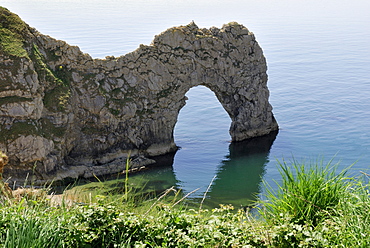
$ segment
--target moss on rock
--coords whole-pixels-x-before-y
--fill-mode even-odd
[[[23,135],[27,136],[28,135],[36,135],[38,134],[38,130],[35,124],[31,122],[15,122],[9,129],[4,126],[3,125],[0,129],[0,142],[5,142],[9,140],[14,140],[20,136]]]
[[[32,101],[32,99],[30,98],[21,97],[17,96],[8,96],[6,97],[1,97],[0,100],[0,106],[4,104],[15,103],[19,102],[23,102]]]

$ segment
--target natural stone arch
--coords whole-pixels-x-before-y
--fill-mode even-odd
[[[240,141],[253,137],[265,135],[278,128],[272,113],[272,108],[268,101],[269,93],[267,86],[266,62],[261,49],[255,40],[254,35],[241,25],[233,23],[224,26],[221,30],[215,28],[199,30],[196,24],[192,23],[184,27],[178,27],[170,29],[155,38],[152,45],[164,53],[166,48],[170,48],[176,58],[168,68],[168,73],[175,75],[175,80],[163,90],[168,90],[166,96],[169,102],[175,103],[170,111],[178,114],[185,103],[185,94],[190,88],[201,85],[205,86],[214,92],[217,98],[231,119],[230,135],[233,141]],[[169,128],[166,137],[170,137],[173,142],[173,130],[177,120],[177,115],[167,118]]]
[[[79,48],[39,33],[20,20],[17,16],[2,8],[0,11],[7,13],[0,16],[3,27],[9,27],[8,34],[15,36],[11,40],[17,42],[17,51],[1,49],[0,78],[4,83],[0,88],[0,122],[4,124],[0,128],[0,148],[9,156],[10,164],[3,173],[17,179],[31,173],[42,181],[70,177],[88,177],[122,171],[125,167],[125,160],[130,152],[133,166],[154,163],[149,157],[165,154],[176,150],[173,133],[179,112],[185,103],[185,94],[191,88],[198,85],[204,85],[213,91],[231,119],[230,135],[233,141],[239,141],[253,137],[265,135],[278,128],[268,101],[269,93],[267,86],[266,62],[261,49],[255,39],[254,35],[245,27],[236,23],[228,23],[221,28],[199,29],[194,23],[184,26],[171,28],[156,36],[150,46],[141,45],[133,52],[117,58],[112,56],[105,59],[93,59],[87,54],[82,53]]]

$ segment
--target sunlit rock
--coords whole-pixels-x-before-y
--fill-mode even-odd
[[[272,108],[268,101],[269,93],[267,86],[266,62],[263,53],[254,36],[248,29],[238,23],[229,23],[220,28],[201,29],[193,22],[188,25],[171,28],[156,36],[150,46],[142,45],[134,51],[118,58],[110,56],[105,59],[93,59],[87,54],[82,53],[79,48],[42,34],[30,27],[6,9],[0,7],[1,35],[7,38],[0,42],[0,120],[1,124],[0,137],[0,145],[10,158],[9,170],[3,173],[15,180],[20,180],[27,173],[32,174],[37,182],[54,179],[85,177],[119,172],[125,169],[126,159],[129,153],[136,162],[135,166],[145,165],[156,162],[151,157],[177,151],[173,134],[179,111],[185,104],[187,91],[194,86],[203,85],[213,91],[231,119],[230,135],[233,142],[267,134],[279,128],[272,114]]]

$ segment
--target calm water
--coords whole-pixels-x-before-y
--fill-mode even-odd
[[[183,148],[176,153],[173,166],[154,169],[141,176],[151,178],[151,184],[164,189],[174,185],[188,192],[200,188],[192,197],[201,198],[214,177],[207,201],[212,204],[222,203],[245,204],[262,190],[261,179],[271,182],[279,179],[275,161],[294,157],[299,160],[315,160],[322,156],[327,161],[335,156],[335,161],[341,161],[342,169],[357,161],[351,172],[369,171],[370,165],[370,100],[370,14],[370,1],[366,0],[304,0],[300,1],[244,0],[110,0],[0,0],[0,4],[21,16],[28,23],[43,33],[79,46],[83,51],[99,58],[109,55],[119,56],[136,49],[140,43],[149,44],[155,35],[172,26],[185,25],[193,20],[201,27],[220,26],[231,21],[242,23],[253,32],[264,51],[268,64],[270,99],[277,120],[281,129],[277,136],[271,136],[238,144],[230,144],[228,130],[231,121],[210,90],[200,87],[191,89],[188,93],[188,104],[181,110],[175,133],[176,143]]]

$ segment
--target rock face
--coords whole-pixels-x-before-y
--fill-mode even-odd
[[[120,57],[106,57],[106,59],[93,59],[87,54],[82,53],[79,48],[40,33],[26,24],[16,15],[0,7],[0,150],[8,154],[10,167],[5,169],[4,176],[11,176],[13,180],[20,180],[30,173],[37,182],[53,179],[59,180],[68,177],[88,177],[122,171],[125,167],[125,161],[130,151],[134,163],[140,165],[154,163],[152,157],[176,151],[173,134],[179,111],[185,104],[187,91],[194,86],[204,85],[214,92],[231,119],[230,134],[233,142],[267,134],[279,128],[272,114],[272,108],[268,101],[269,93],[267,86],[266,62],[262,50],[249,30],[240,24],[230,23],[220,28],[200,29],[194,23],[184,26],[171,28],[156,36],[150,46],[142,45],[135,51]]]

